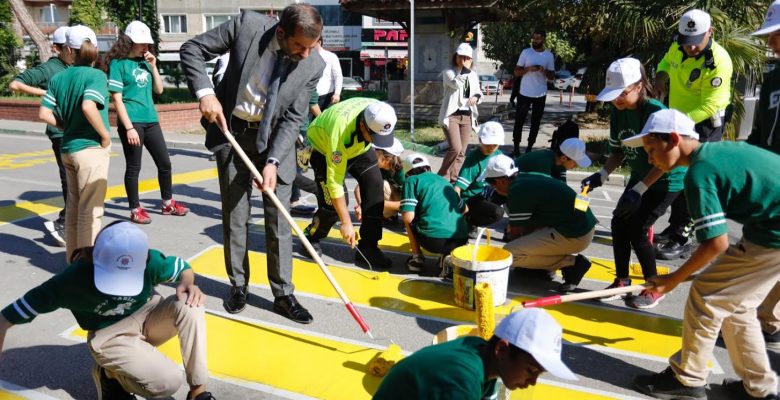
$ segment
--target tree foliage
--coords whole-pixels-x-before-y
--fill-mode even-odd
[[[103,16],[104,9],[102,0],[73,0],[71,7],[71,14],[69,22],[69,25],[75,25],[79,24],[87,26],[96,31],[104,25]]]
[[[535,29],[531,27],[527,29],[518,28],[517,23],[499,22],[483,24],[482,31],[485,38],[483,42],[483,49],[489,58],[500,61],[499,67],[508,73],[512,72],[522,49],[530,46],[532,33]],[[555,56],[557,64],[561,63],[565,64],[576,63],[583,61],[575,46],[568,39],[564,32],[547,32],[546,45]]]
[[[153,38],[155,42],[155,46],[159,46],[159,39],[160,23],[157,11],[157,5],[156,0],[105,0],[106,9],[111,20],[122,30],[131,22],[135,20],[139,20],[149,26]]]
[[[0,2],[0,88],[5,91],[13,78],[17,72],[15,67],[16,57],[16,49],[20,46],[21,42],[15,33],[12,27],[12,13],[9,2]]]

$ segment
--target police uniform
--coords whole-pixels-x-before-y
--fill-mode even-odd
[[[326,237],[330,229],[339,218],[333,205],[333,199],[345,196],[344,183],[347,172],[357,179],[360,190],[363,221],[360,227],[360,245],[375,248],[382,237],[382,224],[384,201],[383,192],[377,189],[383,186],[382,176],[378,167],[376,154],[371,143],[365,141],[359,130],[359,124],[367,107],[379,100],[364,98],[353,98],[332,105],[310,124],[306,137],[313,148],[310,163],[314,171],[317,193],[318,209],[311,224],[306,228],[306,233],[312,242],[317,242]]]

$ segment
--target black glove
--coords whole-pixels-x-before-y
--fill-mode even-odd
[[[624,219],[631,217],[639,208],[641,204],[642,195],[634,189],[630,189],[621,196],[613,213],[614,217]]]
[[[463,75],[468,75],[471,71],[470,69],[464,66],[465,67],[462,67],[460,74]]]
[[[581,181],[581,188],[587,185],[589,186],[589,192],[603,185],[601,172],[597,172],[586,178]]]

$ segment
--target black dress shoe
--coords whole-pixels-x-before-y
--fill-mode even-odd
[[[273,311],[296,322],[303,324],[308,324],[313,321],[313,317],[296,299],[294,295],[282,296],[274,298]]]
[[[682,244],[673,240],[666,243],[660,244],[656,247],[656,258],[663,260],[672,260],[680,258],[689,258],[691,251],[691,243],[686,243]]]
[[[223,305],[227,312],[234,314],[238,313],[244,310],[246,306],[247,301],[248,291],[246,286],[234,286],[230,288],[230,292],[225,300]]]

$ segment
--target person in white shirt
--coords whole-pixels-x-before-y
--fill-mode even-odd
[[[320,37],[319,42],[316,48],[326,65],[321,78],[318,82],[316,89],[318,97],[318,104],[320,111],[323,111],[331,105],[339,102],[343,83],[343,76],[342,71],[338,57],[335,53],[327,50],[322,47],[322,38]]]
[[[547,90],[547,80],[554,80],[554,56],[550,51],[544,48],[546,32],[542,30],[536,30],[532,36],[532,47],[524,49],[521,53],[514,71],[515,77],[522,77],[517,104],[514,131],[513,129],[514,156],[519,156],[519,146],[522,139],[522,131],[529,109],[533,108],[526,152],[530,152],[535,142],[539,129],[545,105]]]

